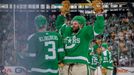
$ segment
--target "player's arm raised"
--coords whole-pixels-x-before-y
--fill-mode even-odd
[[[101,4],[103,4],[101,0],[93,0],[92,3],[93,10],[95,11],[96,16],[96,20],[94,24],[94,35],[96,35],[101,34],[104,30],[104,18],[102,13],[103,11],[103,5]]]
[[[94,35],[98,35],[103,33],[104,29],[104,18],[102,14],[97,14],[96,20],[94,24]]]
[[[63,25],[65,23],[66,19],[64,15],[61,14],[59,15],[58,16],[55,23],[57,31],[58,30],[59,31]]]
[[[57,31],[58,29],[58,32],[61,28],[61,26],[64,30],[66,19],[65,15],[69,13],[70,11],[70,4],[69,0],[64,0],[66,1],[62,1],[62,8],[60,9],[61,13],[59,16],[58,14],[58,16],[55,23]]]

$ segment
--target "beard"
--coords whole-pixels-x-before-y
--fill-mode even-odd
[[[73,28],[73,33],[77,33],[80,29],[81,28]]]

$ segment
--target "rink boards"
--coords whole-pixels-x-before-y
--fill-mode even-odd
[[[27,73],[27,72],[26,68],[19,66],[5,66],[5,69],[2,71],[8,75],[26,75]],[[134,67],[118,67],[117,70],[117,75],[134,75]],[[100,68],[99,66],[95,73],[95,75],[102,75],[101,72]]]

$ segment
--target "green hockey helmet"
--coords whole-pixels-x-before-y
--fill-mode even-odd
[[[108,44],[106,43],[102,43],[102,45],[100,45],[106,49],[108,49]]]
[[[47,20],[45,16],[41,15],[37,16],[35,18],[35,23],[37,26],[39,28],[44,27],[42,26],[47,25]]]
[[[81,25],[86,26],[86,18],[83,16],[75,16],[72,20],[72,21],[76,21]]]

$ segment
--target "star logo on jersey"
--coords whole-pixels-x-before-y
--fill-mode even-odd
[[[71,43],[71,39],[68,39],[68,42]]]
[[[69,43],[67,42],[71,43],[71,39],[68,37],[67,36],[64,40],[64,43]]]
[[[64,40],[66,50],[67,49],[73,48],[76,44],[80,43],[80,38],[75,37],[77,36],[72,36],[70,37],[66,37]]]

